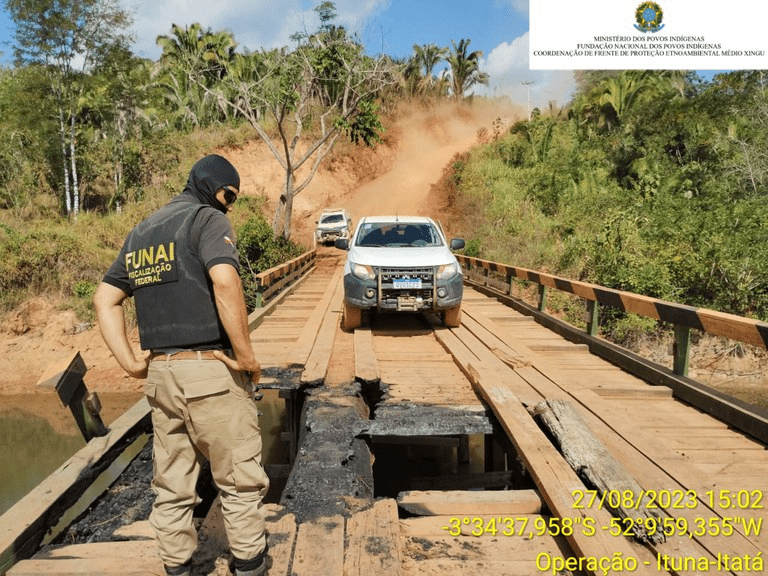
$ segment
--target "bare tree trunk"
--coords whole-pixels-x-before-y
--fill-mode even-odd
[[[294,196],[294,192],[292,189],[289,194],[285,195],[287,196],[286,203],[284,211],[284,216],[283,239],[288,240],[291,234],[292,210]]]
[[[70,157],[72,174],[73,196],[73,218],[77,220],[80,204],[77,169],[76,164],[76,156],[75,152],[76,148],[75,139],[75,117],[73,112],[71,115],[70,151]]]
[[[62,162],[64,173],[64,186],[65,208],[68,217],[72,211],[72,206],[69,188],[69,168],[67,163],[66,138],[66,130],[63,115],[63,108],[61,104],[61,96],[59,92],[59,104],[60,140],[62,155]]]
[[[294,181],[294,175],[292,170],[287,170],[283,192],[280,197],[275,213],[273,224],[273,233],[275,237],[281,236],[287,240],[290,236],[290,220],[292,209],[293,198],[295,194],[293,183]]]

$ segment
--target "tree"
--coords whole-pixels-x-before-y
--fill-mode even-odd
[[[321,28],[293,51],[277,50],[260,53],[257,72],[248,73],[239,57],[227,63],[227,73],[215,89],[206,89],[207,93],[225,101],[254,128],[285,172],[284,183],[272,224],[274,235],[290,239],[293,200],[296,196],[307,187],[340,135],[345,133],[354,141],[373,144],[382,128],[376,113],[375,97],[384,85],[391,81],[386,58],[373,59],[364,55],[363,47],[351,39],[345,29],[330,24],[335,8],[332,2],[325,2],[316,9],[321,15]],[[262,110],[274,123],[274,131],[270,133],[263,123]],[[194,82],[203,85],[199,75],[188,69]]]
[[[488,85],[489,81],[489,74],[479,71],[479,60],[483,55],[483,51],[474,51],[468,54],[468,48],[471,41],[468,39],[461,39],[458,45],[452,40],[453,47],[450,54],[447,59],[450,65],[451,71],[451,87],[454,98],[459,99],[463,99],[467,90],[476,84]]]
[[[193,126],[201,126],[227,117],[228,107],[217,99],[211,91],[227,74],[228,67],[236,57],[235,49],[237,45],[232,35],[226,31],[213,32],[209,27],[206,31],[198,22],[184,28],[173,23],[171,30],[172,35],[160,35],[155,42],[164,49],[155,71],[156,85],[162,88],[167,101],[171,106],[176,116],[174,121],[177,127],[184,129]]]
[[[416,89],[417,93],[424,95],[438,95],[442,92],[444,76],[440,78],[434,77],[432,72],[435,67],[447,57],[448,53],[448,48],[444,47],[440,48],[434,44],[416,45],[413,46],[414,54],[412,60],[413,68],[418,79]]]
[[[139,159],[133,143],[140,142],[158,124],[156,111],[152,106],[150,99],[151,84],[150,77],[153,62],[133,56],[130,51],[122,47],[115,47],[93,69],[88,86],[79,100],[80,115],[83,119],[89,140],[102,149],[103,171],[105,177],[109,176],[113,186],[106,205],[111,207],[124,200],[129,187],[139,187],[146,175],[138,167]]]
[[[131,24],[131,16],[119,6],[117,0],[6,0],[5,7],[16,25],[14,53],[16,65],[37,64],[45,66],[50,71],[50,86],[56,100],[63,176],[65,209],[69,216],[76,219],[80,206],[80,194],[78,180],[77,146],[77,103],[83,87],[83,74],[114,45],[128,45],[131,37],[125,32]]]
[[[51,145],[55,146],[57,130],[54,120],[47,112],[55,103],[50,92],[48,73],[38,65],[23,68],[0,69],[0,161],[0,208],[20,211],[35,195],[49,188],[50,170],[46,169],[46,156]]]

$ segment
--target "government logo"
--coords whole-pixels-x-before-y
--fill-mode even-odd
[[[635,13],[635,19],[636,21],[635,28],[643,32],[658,32],[664,25],[662,24],[663,12],[658,3],[647,1],[639,5]]]

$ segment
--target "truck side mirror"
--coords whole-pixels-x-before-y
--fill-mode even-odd
[[[452,251],[455,250],[459,250],[464,248],[465,246],[465,240],[461,238],[453,238],[450,242],[450,248]]]
[[[348,240],[345,238],[336,238],[334,242],[334,246],[337,248],[344,250],[348,250]]]

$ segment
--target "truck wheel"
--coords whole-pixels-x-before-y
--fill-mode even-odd
[[[341,327],[343,331],[350,332],[359,327],[362,322],[362,310],[351,305],[344,301],[341,323]]]
[[[452,328],[460,326],[461,322],[461,304],[453,308],[448,309],[443,312],[443,322],[444,326]]]

